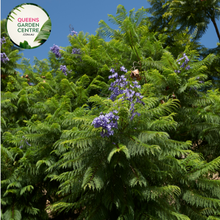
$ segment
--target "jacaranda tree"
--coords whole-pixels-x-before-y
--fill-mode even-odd
[[[176,44],[176,49],[166,47],[167,34],[160,34],[149,31],[150,24],[145,9],[131,10],[128,15],[123,6],[119,5],[115,16],[110,15],[110,20],[118,25],[118,30],[113,30],[102,20],[96,35],[72,32],[69,37],[70,45],[65,48],[59,45],[50,45],[49,60],[35,60],[35,65],[31,66],[25,58],[20,65],[24,75],[16,80],[22,88],[16,92],[4,89],[2,93],[2,101],[12,103],[15,110],[20,109],[23,116],[7,125],[7,116],[4,109],[2,115],[5,122],[2,133],[2,219],[66,219],[110,219],[168,219],[175,220],[220,219],[220,181],[212,179],[217,175],[220,166],[219,147],[219,89],[212,89],[212,81],[208,80],[208,69],[217,58],[215,54],[210,54],[201,60],[198,52],[188,43],[182,47]],[[202,150],[195,149],[195,142],[201,142]],[[102,37],[110,37],[111,41],[107,42]]]

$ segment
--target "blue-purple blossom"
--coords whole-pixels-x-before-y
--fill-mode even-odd
[[[144,97],[140,94],[140,92],[134,90],[140,89],[141,87],[136,80],[132,82],[129,82],[124,75],[119,75],[113,68],[109,71],[114,74],[109,76],[109,79],[114,79],[115,81],[111,83],[109,90],[112,91],[110,98],[113,102],[119,95],[123,94],[123,96],[119,99],[127,100],[130,102],[131,120],[133,119],[135,115],[141,116],[139,112],[135,112],[135,104],[138,103],[145,105],[145,103],[140,100]],[[105,114],[105,115],[101,112],[99,117],[97,117],[93,120],[92,125],[96,128],[102,127],[101,137],[108,137],[114,134],[114,130],[112,129],[118,128],[118,122],[119,118],[117,109],[112,111],[112,112]],[[122,71],[127,72],[127,71],[123,66],[119,69]]]
[[[126,70],[124,66],[123,66],[119,68],[121,69],[120,70],[124,72],[127,72],[127,68]]]
[[[5,53],[3,53],[5,52],[1,53],[1,62],[6,63],[10,60],[9,59]]]
[[[109,79],[113,78],[116,80],[110,84],[110,86],[109,90],[112,91],[110,98],[113,102],[119,95],[124,94],[120,99],[126,100],[130,101],[131,105],[130,106],[131,116],[132,114],[131,118],[132,120],[135,115],[139,115],[139,113],[135,112],[135,108],[134,107],[135,103],[146,104],[140,100],[144,98],[143,97],[140,93],[135,91],[135,88],[138,89],[136,88],[140,89],[141,87],[136,80],[132,82],[129,82],[124,75],[119,76],[117,72],[116,74],[113,69],[109,70],[114,73],[108,77],[110,78]],[[124,67],[119,68],[122,70],[123,69],[124,71]]]
[[[111,73],[115,73],[115,71],[112,67],[110,70]]]
[[[2,39],[1,37],[1,45],[7,42],[6,41],[5,37],[4,36]]]
[[[140,113],[136,112],[133,112],[131,118],[132,121],[134,117],[136,115],[140,116]]]
[[[137,88],[139,88],[140,90],[141,87],[136,80],[133,82],[129,82],[124,75],[119,76],[118,73],[113,73],[113,74],[109,76],[109,79],[113,78],[116,80],[110,84],[110,86],[109,90],[113,91],[112,92],[110,99],[113,101],[115,100],[118,95],[123,94],[124,94],[126,99],[129,100],[130,100],[136,96],[137,97],[143,98],[143,96],[140,97],[140,93],[138,92],[135,93],[134,89]]]
[[[117,86],[116,88],[114,88],[113,92],[111,94],[110,98],[113,102],[115,100],[117,96],[124,93],[122,89],[121,91]]]
[[[26,144],[30,146],[32,146],[27,142],[26,140]]]
[[[73,30],[72,30],[70,34],[71,36],[78,35],[78,32],[77,32]]]
[[[50,47],[50,50],[54,53],[57,58],[61,58],[60,49],[61,51],[60,47],[54,44],[53,47]]]
[[[183,53],[183,57],[179,58],[177,61],[179,65],[181,64],[180,68],[182,69],[185,68],[185,70],[189,70],[191,68],[189,67],[191,66],[187,65],[189,61],[189,58],[185,55],[187,54]],[[179,73],[182,71],[180,70],[174,70],[174,72]],[[181,63],[182,61],[182,65]]]
[[[120,76],[116,73],[114,73],[108,77],[110,78],[108,79],[115,78],[115,81],[111,83],[109,90],[113,91],[112,92],[110,98],[113,102],[115,100],[118,95],[125,93],[124,88],[125,90],[126,86],[128,83],[125,78],[124,75]]]
[[[81,52],[81,50],[76,48],[73,48],[72,50],[72,54],[80,54]]]
[[[117,72],[113,74],[108,77],[109,79],[113,78],[117,78],[118,77],[118,73]]]
[[[66,65],[60,65],[60,70],[65,74],[63,75],[67,75],[67,74],[66,71],[67,73],[67,69]]]
[[[92,123],[96,129],[97,128],[102,127],[101,137],[108,137],[114,134],[114,132],[113,128],[118,128],[118,124],[119,116],[116,114],[118,113],[115,109],[115,111],[108,113],[104,115],[103,113],[100,113],[100,116],[95,118]]]

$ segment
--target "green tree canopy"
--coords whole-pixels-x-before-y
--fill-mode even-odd
[[[150,28],[152,23],[146,16],[147,11],[143,8],[135,12],[131,10],[128,14],[122,5],[118,5],[116,16],[110,15],[110,19],[118,25],[118,30],[111,29],[104,21],[100,21],[100,27],[95,35],[89,35],[82,32],[69,36],[70,45],[65,48],[57,45],[49,53],[49,59],[40,61],[36,58],[33,67],[24,58],[20,66],[24,73],[23,77],[19,76],[13,79],[18,87],[10,87],[11,80],[7,81],[2,91],[2,144],[1,148],[2,174],[1,188],[2,192],[2,220],[47,219],[53,217],[57,219],[119,219],[162,219],[177,220],[220,219],[220,183],[217,179],[220,165],[219,144],[219,113],[220,109],[219,88],[209,78],[209,72],[218,59],[217,55],[209,54],[202,59],[196,45],[187,40],[182,44],[184,34],[190,40],[189,34],[183,32],[176,36],[176,46],[167,46],[167,34],[154,32]],[[112,37],[107,43],[102,37]],[[10,65],[5,62],[5,69],[11,69]],[[10,54],[10,46],[5,43],[6,47]]]

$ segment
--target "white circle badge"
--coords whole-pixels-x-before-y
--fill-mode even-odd
[[[47,40],[50,35],[51,29],[51,22],[50,18],[48,14],[44,9],[37,5],[32,3],[26,3],[17,6],[9,13],[6,24],[7,26],[7,31],[10,38],[13,43],[19,47],[26,49],[30,49],[35,48],[41,45]]]

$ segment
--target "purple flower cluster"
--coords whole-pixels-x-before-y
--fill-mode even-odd
[[[124,66],[123,66],[119,68],[121,69],[120,70],[124,72],[127,72],[127,68],[126,70]]]
[[[116,73],[114,69],[111,69],[110,72],[114,73],[108,77],[110,78],[108,79],[115,78],[115,81],[111,83],[109,90],[113,91],[110,97],[111,100],[114,101],[118,95],[123,94],[125,95],[122,97],[120,97],[124,100],[126,100],[130,101],[131,105],[130,103],[131,119],[132,120],[133,119],[135,115],[141,116],[140,115],[138,112],[135,112],[135,107],[134,109],[135,103],[139,103],[144,105],[144,102],[140,100],[144,98],[143,97],[140,93],[135,91],[135,88],[140,89],[141,87],[136,80],[131,83],[132,82],[127,81],[127,80],[124,75],[119,76],[117,72]],[[127,72],[127,71],[123,66],[119,69],[122,71]]]
[[[70,34],[71,36],[78,35],[78,32],[77,32],[73,30],[72,30]]]
[[[114,73],[108,77],[110,78],[108,79],[115,78],[115,81],[111,83],[109,90],[113,91],[112,92],[110,98],[113,102],[115,100],[118,95],[123,94],[124,94],[124,90],[128,84],[124,75],[119,76],[118,73]]]
[[[118,124],[117,121],[119,120],[119,116],[117,115],[118,111],[114,110],[115,111],[106,114],[100,113],[100,116],[95,118],[92,123],[96,129],[97,128],[102,127],[101,137],[108,137],[114,134],[114,132],[113,128],[118,128]]]
[[[53,47],[50,47],[50,50],[54,53],[57,58],[61,58],[60,49],[60,47],[54,44]]]
[[[189,61],[189,58],[185,55],[187,54],[183,53],[183,57],[181,57],[181,58],[177,60],[177,61],[180,66],[180,64],[182,65],[179,67],[181,68],[185,68],[185,70],[189,70],[191,68],[189,67],[191,66],[187,65]],[[176,73],[180,73],[182,71],[180,70],[175,70]],[[183,60],[185,61],[181,64],[181,63],[182,59]]]
[[[72,54],[80,54],[81,53],[80,49],[74,48],[72,50]]]
[[[115,79],[115,81],[111,83],[109,90],[113,91],[110,97],[110,98],[113,102],[117,97],[118,95],[123,94],[122,98],[121,99],[130,101],[131,120],[133,119],[135,115],[141,116],[140,115],[140,113],[136,112],[134,107],[136,103],[140,103],[144,105],[144,102],[140,100],[144,97],[138,92],[134,90],[136,89],[136,90],[141,88],[141,87],[136,80],[132,82],[127,81],[126,77],[123,75],[118,75],[118,74],[113,68],[109,71],[113,74],[109,76],[109,79]],[[94,119],[92,123],[93,124],[95,128],[101,127],[103,128],[101,134],[102,137],[108,137],[114,134],[114,130],[111,129],[114,128],[118,128],[118,124],[117,122],[119,119],[118,112],[119,111],[115,110],[114,111],[106,114],[100,113],[100,116]],[[128,72],[127,71],[123,65],[120,69],[120,70],[124,72]]]
[[[67,67],[64,65],[60,65],[60,69],[64,74],[65,75],[67,76],[67,72],[66,74],[67,70]]]
[[[119,76],[117,72],[112,68],[111,68],[110,72],[113,73],[113,74],[109,76],[109,79],[114,78],[115,78],[115,81],[111,83],[109,90],[113,91],[112,92],[112,93],[110,97],[111,100],[114,101],[118,95],[123,94],[124,94],[127,86],[128,86],[129,82],[127,80],[124,75]],[[120,70],[124,72],[128,72],[127,71],[123,65],[121,68],[120,66]]]
[[[7,42],[6,41],[5,37],[4,36],[2,39],[1,37],[1,45]]]
[[[1,62],[6,63],[10,60],[9,59],[5,53],[3,53],[5,52],[1,53]]]

